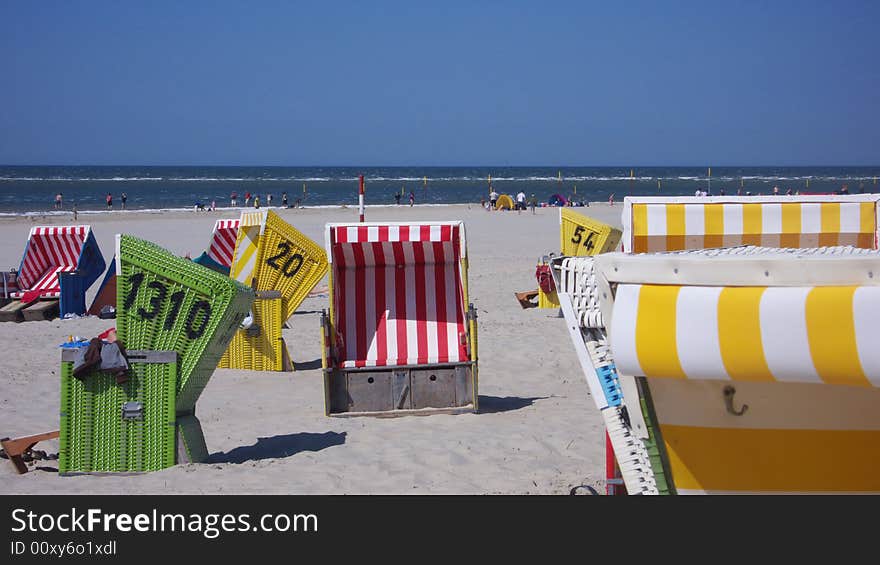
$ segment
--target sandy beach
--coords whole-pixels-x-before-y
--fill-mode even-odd
[[[36,469],[19,477],[8,462],[0,461],[0,493],[110,493],[471,494],[566,494],[576,485],[590,485],[603,492],[604,432],[558,309],[521,309],[513,292],[535,289],[534,267],[539,257],[559,250],[559,211],[554,208],[538,208],[537,213],[487,212],[476,205],[367,207],[367,221],[464,220],[470,260],[470,296],[479,313],[480,413],[389,418],[329,418],[324,415],[320,352],[319,315],[328,305],[327,297],[307,298],[283,332],[297,371],[281,373],[217,370],[197,404],[211,460],[135,476],[58,476],[56,461],[39,461]],[[60,343],[72,335],[91,337],[113,325],[113,321],[89,317],[80,319],[0,324],[0,340],[7,345],[0,375],[0,437],[26,435],[58,428]],[[239,217],[235,209],[219,209],[214,213],[189,211],[80,214],[78,222],[91,225],[106,261],[111,261],[115,233],[127,233],[153,241],[179,255],[197,256],[207,247],[215,219]],[[31,226],[72,223],[72,216],[0,218],[0,269],[18,268]],[[277,209],[281,216],[322,246],[324,223],[358,220],[354,208]],[[621,206],[601,203],[577,211],[619,227]],[[40,443],[37,448],[57,453],[57,441]],[[88,304],[97,290],[98,282],[87,293]]]

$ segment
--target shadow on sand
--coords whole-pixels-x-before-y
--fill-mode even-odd
[[[322,369],[322,360],[319,358],[311,361],[302,362],[298,362],[294,361],[294,368],[296,371],[305,370]]]
[[[302,432],[283,435],[259,438],[254,445],[238,447],[228,452],[219,452],[211,454],[206,463],[239,463],[264,459],[288,457],[304,451],[318,451],[330,447],[344,444],[346,440],[346,432],[339,433],[335,432],[315,433]]]
[[[479,413],[493,413],[510,411],[519,409],[530,406],[536,401],[545,399],[550,397],[517,397],[513,396],[505,397],[485,396],[479,395]]]

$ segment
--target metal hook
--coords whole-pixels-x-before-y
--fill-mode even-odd
[[[748,410],[748,405],[743,404],[740,410],[735,410],[733,405],[734,395],[736,394],[736,390],[733,386],[727,385],[723,390],[724,398],[727,411],[733,415],[737,416],[741,416]]]

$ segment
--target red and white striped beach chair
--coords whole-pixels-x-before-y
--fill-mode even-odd
[[[60,315],[85,313],[85,292],[104,271],[105,263],[89,225],[85,225],[67,226],[35,227],[31,229],[17,278],[18,290],[10,293],[10,297],[19,301],[19,309],[39,300],[60,300]]]
[[[235,245],[240,223],[240,219],[221,220],[216,221],[213,231],[212,239],[207,254],[209,257],[220,265],[228,268],[231,266]]]
[[[330,310],[322,316],[324,352],[325,406],[328,415],[422,411],[476,411],[478,406],[477,383],[477,342],[475,309],[468,303],[465,229],[463,222],[327,224],[325,238],[330,265]]]

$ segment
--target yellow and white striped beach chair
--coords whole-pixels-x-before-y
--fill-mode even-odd
[[[624,205],[624,248],[698,246],[692,238],[706,237],[686,217],[715,217],[721,204],[722,229],[710,235],[741,244],[744,236],[780,246],[751,246],[644,253],[610,253],[594,258],[562,258],[553,262],[562,308],[577,352],[598,408],[603,415],[628,493],[880,492],[880,477],[872,470],[880,460],[880,360],[872,347],[880,331],[870,322],[880,310],[880,255],[876,248],[876,194],[850,197],[765,198],[736,207],[733,202],[683,198],[671,204],[690,208],[670,208],[658,199],[634,199]],[[795,214],[786,204],[800,205],[802,234],[779,228],[773,216]],[[771,233],[749,233],[734,216],[756,214],[747,204],[757,204],[762,223]],[[837,240],[851,245],[817,247]],[[663,214],[669,233],[660,230]],[[653,217],[650,231],[643,223]]]

